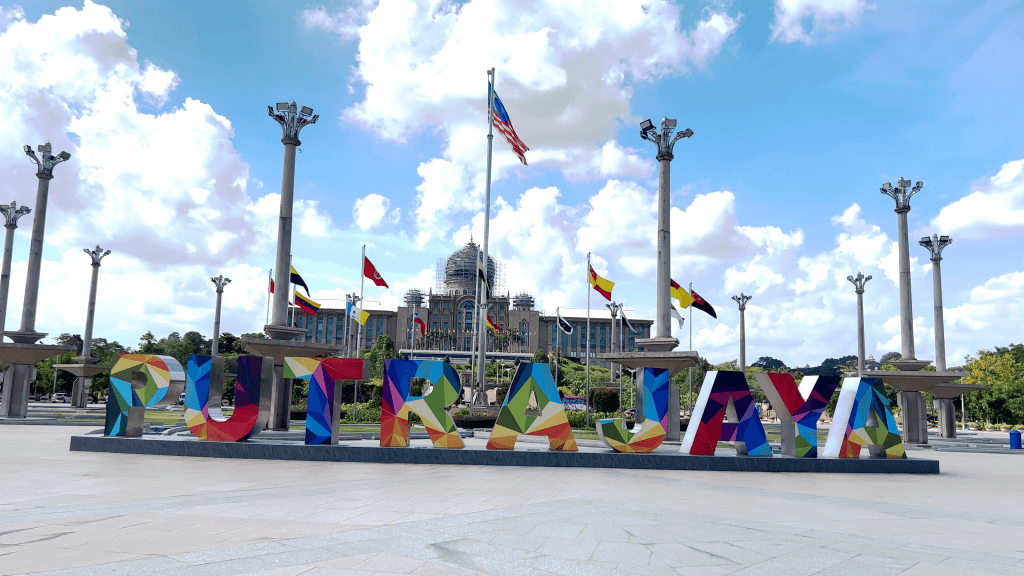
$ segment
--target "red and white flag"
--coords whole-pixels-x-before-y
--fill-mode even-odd
[[[509,116],[505,108],[496,93],[492,87],[493,105],[493,124],[495,129],[504,136],[514,152],[519,158],[524,165],[527,165],[525,154],[529,149],[516,133],[513,127]]]
[[[375,267],[369,259],[364,257],[363,273],[365,277],[373,281],[376,286],[382,286],[389,289],[389,287]]]

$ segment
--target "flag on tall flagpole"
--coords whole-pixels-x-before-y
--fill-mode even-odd
[[[632,325],[629,321],[625,314],[624,310],[620,310],[622,319],[624,320],[626,325],[628,329],[631,333],[635,334],[638,332],[637,331]]]
[[[421,336],[425,336],[425,322],[419,317],[418,313],[414,313],[413,318],[414,324],[420,327]]]
[[[368,258],[364,258],[363,274],[367,278],[372,280],[377,287],[382,286],[386,288],[389,288],[388,284],[384,280],[373,264]]]
[[[598,275],[591,265],[589,271],[589,281],[593,288],[608,300],[611,301],[613,287],[614,283]]]
[[[320,304],[313,301],[310,298],[302,296],[301,294],[296,292],[294,296],[295,298],[295,304],[304,312],[311,315],[316,313],[321,306]]]
[[[305,290],[308,296],[310,292],[308,287],[302,278],[297,272],[294,267],[290,267],[290,282],[296,285],[302,286]]]
[[[493,100],[493,124],[495,129],[504,136],[515,154],[516,154],[524,165],[528,165],[524,155],[529,149],[516,133],[512,125],[510,118],[497,93],[493,90],[493,86],[489,84]]]
[[[501,332],[501,329],[496,325],[494,323],[490,316],[487,316],[486,319],[487,327],[496,333],[497,333]]]
[[[679,328],[682,329],[684,325],[684,319],[674,305],[671,305],[671,313],[672,317],[676,319],[679,324]]]
[[[680,305],[680,307],[684,309],[688,307],[694,302],[694,298],[683,288],[673,280],[670,279],[671,284],[670,289],[670,296],[678,301]]]
[[[573,325],[570,323],[560,315],[560,309],[556,309],[556,313],[557,321],[559,327],[562,331],[568,335],[572,334],[574,329]]]
[[[272,295],[274,292],[275,285],[274,280],[272,274],[272,268],[269,274],[268,273],[269,279],[269,291]]]
[[[369,313],[365,311],[351,303],[348,303],[348,315],[354,320],[361,325],[365,325],[366,322],[369,317]]]
[[[717,319],[717,315],[713,307],[695,291],[691,289],[690,293],[694,301],[692,307],[702,311]]]
[[[481,281],[483,285],[484,289],[484,294],[486,298],[490,298],[490,292],[491,290],[485,273],[481,264],[478,258],[478,277]]]

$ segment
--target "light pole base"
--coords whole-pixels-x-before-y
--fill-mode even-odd
[[[48,335],[45,333],[26,331],[17,330],[19,331],[5,331],[4,335],[11,339],[15,344],[34,344]]]
[[[293,340],[299,336],[306,333],[306,329],[290,326],[264,325],[264,332],[273,340],[284,340],[286,341]]]
[[[653,338],[647,338],[637,339],[636,343],[638,347],[643,347],[644,351],[654,352],[671,351],[675,349],[679,344],[679,339],[672,337],[655,337]]]

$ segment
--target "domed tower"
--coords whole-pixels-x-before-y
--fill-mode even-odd
[[[447,294],[474,294],[476,287],[476,282],[478,275],[478,261],[483,251],[471,239],[468,244],[452,253],[443,263],[443,282],[441,287]],[[497,290],[496,279],[498,266],[492,257],[488,257],[487,276],[492,293]]]

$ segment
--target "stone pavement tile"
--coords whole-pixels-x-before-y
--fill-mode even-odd
[[[610,576],[616,569],[616,564],[612,562],[586,561],[572,560],[550,556],[539,556],[525,560],[524,565],[547,574],[554,574],[566,576]]]
[[[546,522],[537,525],[527,533],[527,536],[542,537],[574,538],[581,533],[585,525],[579,524],[560,522]]]
[[[464,569],[456,566],[438,562],[428,561],[415,569],[410,574],[417,576],[477,576],[483,573]]]
[[[182,563],[194,566],[243,558],[260,557],[290,551],[296,549],[283,542],[272,541],[264,543],[194,552],[174,554],[167,557]]]
[[[602,542],[617,542],[624,543],[628,541],[631,535],[628,531],[621,527],[616,525],[609,520],[604,523],[594,524],[595,523],[587,524],[579,533],[578,538],[588,540],[598,540]]]
[[[722,541],[688,542],[686,545],[693,549],[700,551],[718,558],[720,561],[714,563],[720,565],[726,565],[733,563],[738,566],[752,564],[763,561],[778,553],[765,553],[752,550],[748,548],[736,545],[726,538]],[[652,551],[658,554],[657,550],[652,546]]]
[[[763,536],[760,538],[750,534],[746,534],[743,539],[737,539],[723,538],[722,540],[727,542],[736,547],[744,549],[770,557],[774,557],[795,551],[807,545],[805,542],[795,542],[787,540],[776,539],[771,535],[767,537]],[[861,549],[854,546],[852,550],[845,550],[854,553],[859,552]],[[837,550],[844,550],[846,549],[838,546]],[[830,545],[827,547],[836,547]]]
[[[931,563],[921,562],[900,573],[900,576],[996,576],[1006,573],[1002,571],[986,572],[975,569],[961,568]]]
[[[1024,567],[1017,566],[1015,562],[1012,566],[1004,563],[1005,559],[995,555],[990,556],[992,561],[978,560],[953,557],[948,558],[941,562],[942,567],[960,568],[979,573],[999,573],[1007,575],[1013,575],[1024,576]]]
[[[44,562],[59,560],[75,556],[75,552],[67,550],[56,550],[50,553],[43,554],[39,549],[27,548],[18,546],[10,551],[4,550],[4,554],[0,556],[0,574],[13,574],[30,571],[32,566],[40,564]]]
[[[520,535],[513,536],[509,536],[505,534],[499,533],[488,541],[495,544],[518,550],[522,550],[530,552],[537,552],[542,545],[551,540],[551,537],[528,535],[524,536]]]
[[[653,554],[650,564],[660,564],[675,567],[686,567],[716,565],[722,565],[734,563],[737,568],[743,565],[730,558],[715,554],[684,543],[662,543],[645,545]]]
[[[546,538],[536,550],[539,554],[559,558],[571,560],[590,560],[596,549],[604,543],[599,540],[576,538]]]
[[[594,561],[611,562],[617,564],[634,564],[645,565],[649,564],[651,557],[651,550],[646,546],[641,544],[625,543],[604,543],[595,551],[591,558]]]
[[[505,545],[498,539],[485,543],[470,539],[465,539],[453,541],[436,542],[431,545],[440,559],[447,559],[450,554],[461,554],[490,559],[513,564],[518,563],[527,558],[536,557],[538,553],[520,549]]]
[[[176,570],[186,566],[181,563],[165,557],[146,557],[142,559],[100,564],[83,565],[73,568],[33,572],[33,576],[136,576],[140,574],[160,574],[167,570]]]
[[[989,529],[985,534],[969,533],[950,533],[923,535],[905,535],[899,539],[909,543],[943,548],[950,547],[972,552],[1001,554],[1008,551],[1016,551],[1024,547],[1024,529],[1013,527],[1003,527],[993,530],[990,524]],[[955,528],[960,529],[959,522]]]
[[[916,564],[914,561],[897,559],[880,555],[864,553],[829,567],[821,572],[822,576],[895,576],[903,573]]]
[[[855,555],[822,548],[807,546],[753,565],[749,565],[734,572],[737,576],[775,576],[782,574],[789,576],[807,576],[821,572],[826,575],[830,567],[854,556]]]
[[[424,560],[387,552],[381,552],[354,564],[349,565],[350,569],[361,570],[366,570],[376,572],[387,572],[407,574],[424,564]]]

